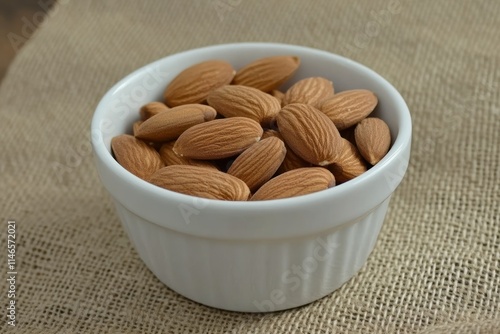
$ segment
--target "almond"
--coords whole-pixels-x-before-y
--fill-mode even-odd
[[[312,165],[312,164],[304,160],[297,155],[291,150],[288,150],[285,158],[282,164],[278,170],[278,173],[281,174],[288,171],[300,168],[309,167],[313,166]]]
[[[141,139],[152,141],[169,141],[178,137],[187,129],[197,124],[212,120],[216,117],[216,112],[212,107],[199,104],[188,104],[186,105],[178,106],[156,115],[143,122],[139,128],[136,136]]]
[[[300,157],[306,161],[315,165],[324,166],[335,162],[342,152],[342,141],[339,132],[331,121],[322,113],[314,107],[304,104],[289,104],[282,109],[276,118],[280,134],[282,135],[287,145]]]
[[[327,189],[335,185],[335,178],[327,169],[319,167],[313,167],[309,168],[302,168],[289,171],[270,180],[261,187],[251,198],[252,201],[286,198],[304,195]]]
[[[112,151],[118,163],[127,170],[140,178],[145,179],[149,177],[159,169],[163,167],[164,165],[158,153],[154,148],[130,135],[124,134],[113,138],[111,142]]]
[[[179,156],[173,151],[173,147],[176,142],[172,141],[162,145],[159,151],[160,156],[166,166],[175,165],[187,165],[203,167],[218,170],[215,164],[209,161],[191,159]]]
[[[140,112],[141,120],[144,121],[161,112],[169,109],[164,103],[158,102],[151,102],[149,103],[148,103],[142,107],[141,106]]]
[[[333,96],[334,94],[334,89],[333,84],[331,81],[321,77],[311,77],[309,78],[303,79],[297,82],[286,91],[283,101],[283,105],[298,103],[308,104],[316,108],[320,107],[322,101]]]
[[[339,158],[334,164],[327,166],[334,176],[338,184],[348,181],[366,172],[367,168],[366,164],[357,149],[355,145],[354,145],[346,139],[343,138],[343,150],[342,154]]]
[[[331,120],[340,131],[358,123],[370,114],[375,108],[378,102],[376,95],[372,92],[367,90],[349,90],[336,94],[330,98],[323,101],[321,105],[320,110],[331,119]]]
[[[227,173],[236,177],[244,181],[248,186],[252,192],[256,190],[273,176],[282,163],[286,153],[285,145],[283,141],[275,137],[270,137],[254,144],[247,149],[237,157],[228,170]]]
[[[352,126],[350,127],[339,131],[341,137],[346,139],[353,144],[356,145],[354,134],[355,128],[357,126]]]
[[[247,86],[255,88],[265,92],[269,92],[276,89],[292,76],[298,68],[300,64],[300,58],[292,56],[275,56],[271,57],[263,58],[253,61],[236,72],[233,80],[233,84]]]
[[[187,104],[201,103],[205,101],[210,92],[222,86],[229,84],[233,79],[235,71],[230,63],[220,60],[210,60],[192,66],[186,69],[176,76],[168,86],[164,93],[164,98],[167,105],[171,107]]]
[[[280,103],[281,106],[284,106],[283,101],[285,94],[282,92],[278,90],[273,90],[270,92],[270,96],[271,95],[277,99]]]
[[[389,127],[383,120],[373,117],[369,117],[361,121],[355,128],[355,140],[360,153],[366,161],[367,160],[371,165],[377,164],[387,153],[390,147],[391,141],[391,136]]]
[[[144,121],[140,120],[133,123],[133,135],[136,136],[139,128],[140,126],[143,122]]]
[[[208,104],[214,108],[219,113],[226,117],[246,117],[258,122],[264,126],[268,126],[272,120],[276,117],[281,108],[279,101],[272,96],[254,88],[236,85],[228,85],[211,92],[207,99]]]
[[[174,165],[162,168],[150,177],[149,182],[163,188],[188,195],[212,199],[239,201],[246,201],[250,195],[250,191],[248,187],[244,182],[233,176],[219,171],[208,169],[204,167],[181,165]]]
[[[290,149],[285,144],[286,152],[285,158],[282,163],[277,172],[280,174],[295,169],[306,167],[311,167],[312,165],[311,163],[307,162],[298,156]],[[263,135],[261,140],[271,137],[276,137],[283,141],[283,138],[279,132],[275,130],[268,129],[264,131]]]
[[[283,141],[283,138],[279,132],[275,130],[271,129],[265,129],[261,138],[261,140],[262,140],[273,137],[277,138]]]
[[[193,126],[184,132],[177,140],[173,148],[174,152],[183,157],[197,159],[219,159],[229,157],[241,153],[250,146],[260,140],[263,130],[257,122],[245,117],[230,117],[232,118],[219,119]]]

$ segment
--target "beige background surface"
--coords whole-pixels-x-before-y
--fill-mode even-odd
[[[1,177],[0,210],[2,221],[16,219],[18,230],[18,325],[14,331],[21,333],[381,333],[403,332],[448,333],[500,333],[500,88],[500,46],[497,35],[500,24],[500,2],[491,0],[473,1],[394,0],[330,1],[285,1],[213,0],[205,1],[61,0],[31,41],[20,51],[0,89]],[[140,261],[122,229],[107,195],[100,185],[91,156],[88,131],[92,113],[101,96],[120,78],[142,65],[175,52],[201,46],[238,41],[270,41],[305,45],[349,56],[381,73],[401,91],[411,109],[414,125],[414,142],[410,167],[405,180],[395,194],[375,251],[359,274],[333,294],[304,307],[274,314],[237,314],[204,307],[179,296],[159,282]],[[1,279],[0,292],[4,312],[6,283]],[[1,237],[4,255],[6,228],[2,226]],[[7,272],[4,260],[0,272]],[[7,329],[2,319],[0,331]]]
[[[40,0],[0,0],[0,83],[10,63],[21,46],[27,41],[38,25],[42,22],[46,12],[50,11],[50,9],[55,0],[45,0],[41,2]],[[28,26],[27,22],[31,23]]]

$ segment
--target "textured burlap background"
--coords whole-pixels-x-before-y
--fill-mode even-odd
[[[16,219],[18,231],[18,325],[14,331],[22,333],[359,333],[419,332],[430,333],[500,333],[500,46],[499,42],[500,2],[495,0],[472,1],[396,0],[330,1],[289,1],[211,0],[205,1],[65,0],[56,7],[33,39],[21,50],[0,89],[1,183],[2,253],[6,258],[6,219]],[[414,120],[414,138],[411,164],[407,176],[393,198],[378,244],[361,272],[339,290],[321,300],[301,308],[272,314],[238,314],[204,307],[179,296],[159,282],[142,263],[124,234],[109,198],[99,183],[92,159],[88,135],[92,113],[101,96],[119,79],[138,67],[175,52],[206,45],[239,41],[272,41],[306,45],[346,55],[378,71],[395,85],[407,100]],[[1,260],[1,294],[3,313],[6,305],[5,261]],[[0,333],[8,328],[2,319]]]

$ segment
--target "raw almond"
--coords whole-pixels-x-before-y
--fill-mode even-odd
[[[384,121],[378,118],[370,117],[361,121],[355,128],[355,140],[360,153],[366,161],[367,160],[371,165],[377,164],[387,153],[390,147],[391,141],[390,129]]]
[[[286,91],[283,101],[284,105],[295,103],[299,103],[308,104],[318,109],[324,100],[333,96],[334,94],[334,89],[333,84],[331,81],[321,77],[309,77],[301,80],[297,82]]]
[[[287,145],[300,157],[306,161],[315,165],[324,166],[335,162],[342,152],[342,141],[339,132],[331,121],[322,113],[314,107],[304,104],[289,104],[282,109],[276,118],[280,134],[282,135]]]
[[[282,163],[286,153],[285,145],[283,141],[275,137],[270,137],[254,144],[239,155],[232,164],[227,173],[236,177],[244,181],[248,186],[252,192],[256,190],[273,176]]]
[[[250,191],[248,187],[244,182],[233,176],[222,172],[197,166],[177,165],[163,167],[150,177],[149,182],[160,187],[173,191],[189,195],[211,199],[238,201],[246,201],[250,195]]]
[[[348,181],[366,172],[367,168],[366,164],[357,149],[355,145],[354,145],[346,139],[342,138],[343,142],[343,151],[337,162],[326,167],[332,172],[338,184]]]
[[[143,122],[144,121],[140,120],[133,123],[133,135],[136,136],[139,128],[140,126]]]
[[[111,147],[114,155],[119,164],[127,170],[142,179],[146,179],[158,170],[164,166],[164,165],[158,153],[155,149],[144,142],[130,135],[124,134],[113,138],[111,142]]]
[[[275,130],[271,129],[265,129],[261,138],[261,140],[262,140],[273,137],[277,138],[283,141],[283,138],[279,132]]]
[[[310,168],[302,168],[293,170],[277,176],[266,183],[252,196],[251,201],[286,198],[304,195],[327,189],[335,185],[335,178],[327,169],[319,167],[312,167]]]
[[[184,132],[177,140],[173,148],[174,152],[183,157],[197,159],[219,159],[229,157],[238,154],[242,152],[253,144],[259,141],[262,135],[263,131],[262,127],[255,121],[245,117],[230,117],[232,118],[219,119],[193,126]]]
[[[306,167],[311,167],[312,165],[311,163],[307,162],[298,156],[289,148],[288,148],[285,143],[286,153],[285,157],[282,163],[277,172],[280,174],[295,169]],[[279,132],[275,130],[268,129],[264,131],[263,135],[261,140],[271,137],[275,137],[280,139],[284,141],[283,138]]]
[[[180,73],[168,86],[164,93],[164,98],[167,105],[173,107],[186,104],[201,103],[205,101],[209,93],[214,90],[231,82],[235,74],[235,70],[233,69],[232,65],[225,61],[219,60],[210,60],[191,66]]]
[[[228,85],[211,92],[207,99],[208,104],[214,108],[217,112],[226,117],[246,117],[258,122],[264,126],[268,126],[276,116],[282,107],[276,98],[257,89],[245,86],[235,85]]]
[[[285,95],[284,93],[280,91],[275,89],[270,92],[270,94],[274,97],[279,101],[281,106],[284,106],[283,101]]]
[[[161,112],[169,109],[164,103],[158,102],[151,102],[149,103],[148,103],[142,107],[141,106],[140,112],[141,120],[144,121]]]
[[[350,127],[339,131],[341,137],[346,139],[353,144],[356,145],[354,134],[355,128],[357,126],[352,126]]]
[[[143,122],[139,128],[136,136],[141,139],[152,141],[169,141],[176,138],[181,135],[184,131],[193,126],[208,121],[213,120],[216,116],[216,112],[212,107],[199,104],[188,104],[186,105],[178,106],[156,115]]]
[[[323,101],[320,108],[323,113],[327,115],[340,131],[356,124],[369,115],[375,108],[378,102],[376,95],[372,92],[367,90],[349,90],[336,94],[332,97]]]
[[[176,142],[172,141],[162,145],[159,151],[160,156],[165,164],[166,166],[175,165],[187,165],[203,167],[218,170],[217,166],[213,163],[209,161],[191,159],[179,156],[173,151],[173,147]]]
[[[253,87],[265,92],[269,92],[276,89],[293,75],[300,65],[300,58],[292,56],[274,56],[272,57],[262,58],[252,62],[237,71],[232,84]]]

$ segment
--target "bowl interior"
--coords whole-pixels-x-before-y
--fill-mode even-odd
[[[101,124],[93,124],[92,128],[102,133],[102,138],[106,147],[110,152],[110,142],[113,137],[126,132],[131,133],[133,122],[139,119],[138,111],[141,106],[152,101],[163,101],[162,95],[165,88],[176,75],[189,66],[210,59],[222,59],[231,63],[236,70],[258,58],[274,55],[297,55],[301,57],[301,65],[295,75],[280,88],[284,91],[298,80],[313,76],[323,76],[333,81],[336,92],[352,89],[367,89],[373,91],[379,98],[379,104],[371,116],[379,117],[388,123],[394,143],[401,130],[405,128],[403,118],[410,118],[407,109],[395,105],[394,94],[399,95],[390,84],[386,82],[377,74],[364,66],[344,58],[323,51],[289,45],[248,43],[249,44],[224,45],[188,51],[165,58],[145,66],[123,79],[120,83],[113,87],[105,98],[107,107],[105,110],[98,110],[96,119],[99,119]]]
[[[154,202],[163,203],[170,201],[190,203],[197,200],[193,197],[159,188],[137,178],[123,169],[114,159],[110,152],[110,142],[113,137],[124,133],[131,133],[133,122],[139,119],[139,108],[150,101],[161,101],[163,92],[168,83],[180,72],[191,65],[210,59],[222,59],[228,61],[237,69],[256,59],[273,55],[295,55],[301,57],[301,66],[294,76],[281,88],[284,90],[299,79],[314,76],[323,76],[333,81],[336,92],[351,89],[367,89],[375,92],[379,99],[379,104],[372,115],[382,118],[390,127],[393,144],[391,149],[381,162],[359,177],[346,183],[318,193],[292,198],[269,201],[251,202],[230,202],[214,200],[203,200],[210,204],[210,209],[232,215],[231,220],[238,221],[240,216],[262,214],[276,215],[286,210],[307,208],[311,205],[330,205],[334,203],[340,207],[344,206],[355,198],[363,198],[360,194],[375,185],[375,179],[382,183],[384,170],[389,169],[399,159],[407,162],[407,157],[400,158],[403,151],[409,155],[409,147],[411,139],[411,118],[404,100],[394,87],[378,74],[363,65],[350,60],[324,51],[292,45],[261,43],[240,43],[213,46],[184,52],[166,57],[137,70],[120,81],[103,97],[96,110],[92,123],[92,142],[96,158],[108,173],[110,179],[116,177],[114,181],[107,182],[100,171],[104,184],[116,199],[123,203],[129,199],[120,193],[127,189],[118,187],[115,183],[123,182]],[[155,222],[161,221],[161,213],[150,212],[153,206],[145,202],[135,209],[131,203],[130,210]],[[388,188],[380,191],[375,200],[366,200],[366,206],[357,210],[366,213],[369,207],[386,199],[394,189]],[[355,212],[342,212],[338,215],[338,223],[360,215]],[[398,175],[397,184],[404,175]],[[222,226],[226,222],[216,222]]]

